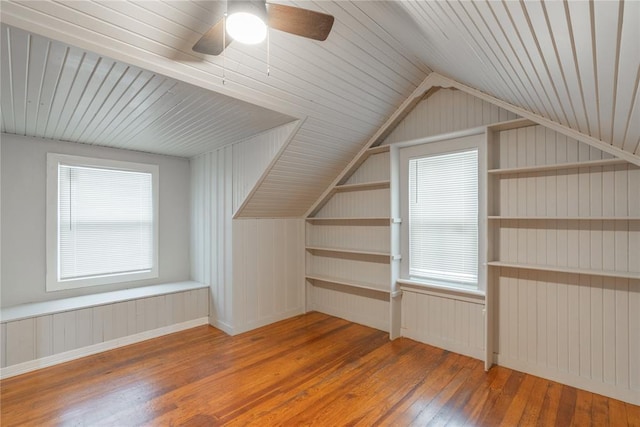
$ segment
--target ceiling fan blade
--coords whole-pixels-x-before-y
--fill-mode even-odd
[[[268,26],[273,29],[316,40],[323,41],[327,38],[331,30],[334,21],[334,17],[330,15],[314,11],[285,5],[268,3],[267,6],[268,22]]]
[[[223,35],[225,30],[224,19],[221,19],[205,33],[192,48],[193,51],[211,55],[219,55],[231,43],[232,39],[228,33],[224,36],[224,47],[223,44]]]

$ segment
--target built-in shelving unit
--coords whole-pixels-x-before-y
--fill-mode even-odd
[[[640,217],[624,217],[622,216],[618,217],[614,216],[602,217],[598,216],[588,217],[569,217],[547,216],[543,217],[527,216],[489,216],[488,219],[493,220],[524,220],[545,221],[549,221],[553,220],[558,221],[639,221]]]
[[[312,224],[320,224],[343,223],[349,223],[352,225],[359,225],[357,224],[367,225],[367,223],[379,223],[384,225],[389,223],[394,219],[387,217],[328,217],[324,218],[320,217],[315,217],[311,218],[307,218],[306,221]]]
[[[640,193],[632,190],[637,184],[639,175],[637,166],[540,127],[522,121],[522,127],[515,123],[507,128],[491,127],[487,129],[488,168],[487,185],[488,280],[487,285],[487,359],[491,359],[498,348],[494,346],[494,313],[511,311],[513,292],[535,292],[534,288],[540,289],[540,280],[550,280],[544,292],[563,288],[564,284],[556,284],[552,275],[539,275],[530,290],[522,284],[530,283],[533,271],[581,275],[580,281],[596,284],[613,280],[640,279],[639,265],[640,231],[637,226],[640,219]],[[501,357],[518,357],[508,349],[502,348]]]
[[[518,174],[550,171],[566,169],[578,169],[602,166],[611,166],[627,164],[626,160],[618,159],[602,159],[600,160],[593,160],[581,162],[575,162],[541,165],[532,166],[514,167],[490,169],[488,171],[489,174],[501,175],[506,174],[513,174],[518,173]]]
[[[380,181],[351,184],[338,185],[334,187],[334,191],[339,192],[356,191],[377,189],[390,188],[390,180]]]
[[[319,247],[307,246],[305,250],[312,252],[321,252],[341,254],[346,254],[359,255],[364,256],[386,258],[388,262],[391,259],[399,259],[397,254],[394,256],[389,253],[383,252],[370,251],[339,248]]]
[[[615,271],[599,270],[580,268],[559,266],[541,265],[537,265],[522,263],[512,263],[496,261],[487,263],[491,266],[498,267],[519,269],[554,272],[576,274],[582,274],[596,276],[611,277],[635,279],[640,279],[640,272],[627,272]]]
[[[371,284],[354,280],[347,280],[328,276],[316,275],[307,275],[306,279],[310,281],[317,281],[341,285],[342,286],[366,290],[384,293],[388,294],[391,291],[388,289],[382,289],[374,284]]]
[[[388,329],[392,338],[399,336],[400,324],[399,308],[398,303],[400,294],[396,288],[394,276],[400,257],[397,246],[392,245],[392,233],[402,221],[390,211],[392,189],[390,146],[378,146],[366,150],[361,157],[354,162],[350,170],[328,194],[327,200],[313,212],[313,216],[307,218],[306,249],[306,280],[318,294],[332,293],[330,298],[340,300],[344,304],[361,306],[366,305],[382,308],[381,304],[388,303],[388,308],[372,315],[380,319],[388,319]],[[392,306],[399,311],[392,313]]]

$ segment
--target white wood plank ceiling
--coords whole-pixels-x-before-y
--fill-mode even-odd
[[[222,14],[225,2],[156,1],[152,2],[86,1],[51,2],[35,1],[3,1],[0,13],[2,22],[123,62],[306,120],[241,213],[245,216],[301,216],[365,143],[431,70],[435,71],[629,152],[640,156],[640,112],[638,87],[640,79],[640,1],[548,2],[533,0],[524,2],[470,1],[429,2],[425,1],[388,2],[380,1],[298,1],[286,3],[335,15],[336,22],[327,42],[316,42],[273,31],[271,35],[271,76],[266,76],[266,45],[244,46],[233,42],[224,58],[194,54],[190,47]],[[226,70],[226,86],[221,81],[223,60]]]
[[[1,131],[7,133],[106,146],[185,157],[190,157],[245,138],[291,121],[292,117],[201,88],[39,36],[2,24],[1,29],[0,83],[2,116]]]

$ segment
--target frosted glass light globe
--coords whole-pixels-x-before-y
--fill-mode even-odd
[[[226,30],[233,39],[239,42],[247,44],[256,44],[261,42],[266,38],[267,28],[265,23],[257,16],[253,14],[245,12],[236,12],[227,17],[226,22]]]

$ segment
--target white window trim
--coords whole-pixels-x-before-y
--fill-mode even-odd
[[[486,137],[484,132],[471,135],[451,138],[447,136],[443,139],[424,143],[417,142],[408,146],[402,146],[399,150],[399,165],[400,181],[399,185],[400,197],[399,213],[402,220],[400,227],[400,249],[401,253],[400,270],[400,279],[411,282],[415,285],[423,284],[429,287],[439,287],[484,292],[486,288],[487,233],[486,214],[487,210],[486,199],[487,178],[486,153]],[[474,148],[478,150],[478,189],[479,193],[478,204],[478,288],[462,285],[458,287],[447,286],[410,277],[409,272],[409,244],[408,191],[408,167],[410,158],[421,157],[452,152],[469,150]]]
[[[135,281],[159,277],[158,257],[159,209],[159,169],[158,165],[94,158],[53,153],[47,153],[46,220],[46,292]],[[151,173],[152,177],[153,217],[153,266],[151,270],[143,272],[117,274],[78,279],[64,280],[58,280],[58,248],[59,244],[58,227],[58,167],[60,165],[96,167],[107,169],[122,170]]]

